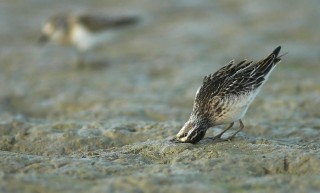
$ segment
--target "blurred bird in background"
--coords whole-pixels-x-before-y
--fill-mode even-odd
[[[39,39],[39,44],[44,44],[48,42],[52,42],[59,45],[68,46],[72,46],[76,48],[78,53],[77,61],[77,65],[81,65],[87,62],[87,57],[88,51],[93,49],[95,47],[113,39],[116,34],[118,29],[136,24],[139,20],[137,16],[124,16],[126,15],[118,16],[111,16],[94,14],[82,13],[60,13],[62,14],[57,14],[49,18],[45,23],[42,28],[42,33]]]

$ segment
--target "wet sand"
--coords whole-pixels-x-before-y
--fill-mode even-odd
[[[320,192],[320,78],[319,74],[320,42],[318,19],[320,6],[316,0],[279,2],[273,0],[268,2],[248,0],[242,2],[234,1],[146,1],[142,0],[124,1],[45,1],[40,0],[20,2],[5,0],[0,3],[0,61],[0,192],[204,192]],[[246,58],[256,60],[263,58],[278,45],[282,45],[282,52],[288,52],[250,107],[244,119],[245,129],[232,141],[219,143],[206,139],[197,144],[174,144],[169,141],[180,129],[191,113],[195,93],[205,75],[215,71],[232,59],[239,61]],[[40,48],[36,43],[41,25],[50,14],[65,10],[88,10],[94,12],[117,14],[128,13],[140,15],[142,20],[140,25],[122,31],[117,38],[96,50],[95,56],[103,65],[77,69],[73,64],[75,57],[73,49],[48,45]],[[209,129],[206,136],[213,136],[221,131],[223,126]]]

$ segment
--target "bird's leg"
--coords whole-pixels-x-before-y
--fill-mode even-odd
[[[234,122],[231,123],[225,127],[225,129],[220,133],[214,137],[210,137],[210,139],[214,140],[217,139],[221,139],[221,136],[234,125]]]
[[[239,121],[240,125],[238,129],[234,134],[224,140],[230,140],[238,133],[244,128],[244,125],[241,119]]]

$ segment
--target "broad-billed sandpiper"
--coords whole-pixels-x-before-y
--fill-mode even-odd
[[[85,52],[113,38],[116,32],[115,30],[129,25],[136,24],[139,18],[135,16],[112,16],[102,15],[71,13],[62,13],[53,16],[49,18],[42,28],[42,33],[39,39],[39,43],[45,43],[49,41],[57,44],[62,45],[73,46],[77,48],[79,55],[79,61],[84,58]]]
[[[208,128],[218,125],[229,124],[222,132],[211,139],[230,140],[239,132],[244,128],[244,126],[241,120],[245,114],[249,106],[260,90],[263,84],[265,83],[276,64],[280,62],[283,55],[278,56],[281,48],[280,46],[264,59],[257,62],[249,61],[245,60],[237,63],[233,60],[213,74],[204,77],[203,83],[196,93],[192,112],[189,119],[178,133],[173,141],[177,142],[190,143],[194,144],[203,139]],[[237,131],[229,137],[221,139],[222,135],[233,126],[235,121],[239,121],[240,125]]]

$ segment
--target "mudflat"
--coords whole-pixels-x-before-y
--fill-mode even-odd
[[[72,0],[66,1],[19,1],[1,0],[0,8],[0,192],[185,192],[320,192],[320,67],[319,4],[318,0],[296,1],[209,1],[146,1],[142,0],[110,1],[94,0],[89,2]],[[282,52],[289,52],[278,65],[250,107],[244,119],[245,128],[232,141],[220,142],[205,139],[196,144],[176,144],[169,141],[180,129],[191,113],[194,96],[204,76],[214,72],[233,59],[239,61],[247,58],[256,61],[266,56],[278,45],[282,45]],[[80,69],[73,65],[76,54],[72,48],[50,45],[40,46],[36,43],[42,25],[49,16],[67,10],[81,10],[110,14],[130,13],[140,15],[141,23],[134,27],[122,30],[114,40],[93,51],[95,62]],[[209,129],[206,136],[213,136],[222,131],[223,125]]]

